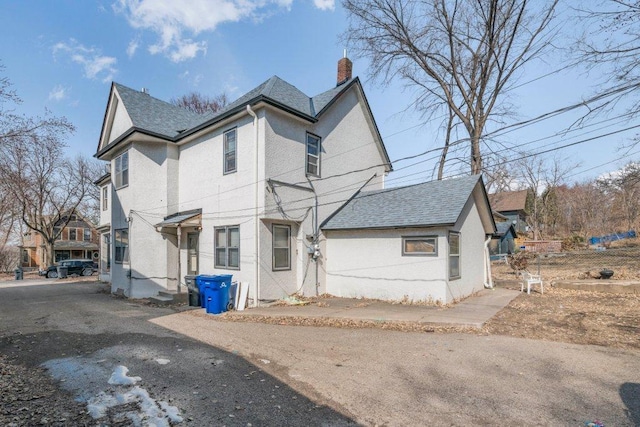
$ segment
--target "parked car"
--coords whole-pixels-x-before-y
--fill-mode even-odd
[[[68,275],[89,276],[93,274],[97,269],[96,263],[89,259],[67,259],[59,262],[57,266],[55,265],[50,266],[45,270],[40,272],[40,275],[44,275],[48,278],[57,278],[58,274],[57,267],[67,267],[68,271]]]

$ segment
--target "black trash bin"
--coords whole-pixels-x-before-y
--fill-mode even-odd
[[[17,268],[15,271],[15,280],[23,280],[23,272],[22,268]]]
[[[66,266],[59,266],[57,267],[58,279],[63,279],[68,277],[68,267]]]
[[[188,289],[189,306],[196,307],[201,307],[201,297],[199,289],[196,283],[196,276],[190,275],[185,275],[185,283]]]

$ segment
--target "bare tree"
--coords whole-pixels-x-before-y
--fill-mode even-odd
[[[387,83],[398,76],[418,91],[417,107],[424,111],[451,110],[467,131],[469,140],[471,173],[480,173],[483,169],[481,146],[482,136],[489,119],[508,113],[503,99],[524,66],[547,51],[551,46],[549,41],[553,33],[551,26],[558,0],[536,2],[533,6],[528,0],[481,0],[467,1],[443,0],[343,0],[343,4],[349,13],[349,27],[342,37],[356,50],[357,55],[371,59],[370,75]]]
[[[583,37],[579,40],[577,52],[581,63],[588,66],[590,70],[600,67],[604,67],[604,74],[607,84],[601,86],[600,94],[611,94],[597,106],[590,106],[591,110],[607,110],[609,106],[615,106],[620,99],[637,93],[640,88],[640,67],[638,67],[638,56],[640,52],[640,0],[608,0],[594,3],[591,7],[584,5],[578,11],[579,16],[584,22],[587,30]],[[636,99],[632,104],[630,113],[635,114],[640,113],[640,102]]]
[[[640,164],[631,162],[619,170],[605,175],[597,180],[597,184],[602,188],[604,192],[609,193],[612,198],[612,203],[611,210],[616,213],[617,218],[614,217],[614,225],[627,230],[634,229],[640,216]]]
[[[45,111],[44,116],[29,117],[16,113],[16,107],[22,102],[16,92],[12,89],[12,85],[8,78],[4,76],[0,78],[0,145],[1,145],[12,139],[25,138],[59,129],[73,130],[73,125],[67,121],[65,117],[56,117]],[[4,72],[4,66],[0,63],[0,72]]]
[[[71,160],[65,158],[65,145],[63,141],[70,130],[67,126],[41,129],[27,137],[13,138],[0,147],[0,179],[6,181],[9,192],[16,200],[21,220],[29,230],[33,230],[41,235],[47,247],[47,261],[53,264],[54,258],[53,246],[61,231],[70,220],[72,212],[78,209],[93,184],[87,161],[81,157]]]
[[[554,231],[558,213],[558,201],[557,188],[564,184],[565,178],[579,165],[569,163],[567,159],[563,159],[556,157],[549,159],[538,156],[530,156],[521,159],[518,163],[521,174],[521,179],[534,195],[528,208],[529,213],[528,222],[534,236],[534,240],[541,239],[544,233],[549,238]]]
[[[171,103],[178,106],[200,114],[209,113],[214,113],[224,108],[228,103],[228,101],[226,93],[222,93],[216,96],[211,97],[195,92],[190,93],[170,100]]]

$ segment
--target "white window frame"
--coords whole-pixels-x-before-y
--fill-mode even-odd
[[[108,186],[103,186],[102,189],[102,210],[104,211],[108,210],[108,195],[109,191],[108,190]]]
[[[119,156],[114,160],[114,184],[116,189],[125,188],[129,183],[129,161],[128,150]]]
[[[291,228],[289,225],[281,224],[272,224],[272,271],[282,271],[291,270]],[[276,239],[275,237],[277,229],[286,230],[287,236],[287,243],[285,247],[280,247],[276,246]],[[280,266],[276,265],[276,251],[286,250],[287,254],[286,259],[287,261],[286,265]]]
[[[402,236],[402,256],[419,256],[438,257],[438,236],[430,235],[423,236]],[[413,241],[425,241],[433,246],[434,250],[431,252],[409,251],[406,244]]]
[[[223,133],[223,168],[224,174],[228,174],[233,173],[237,171],[237,128],[233,128]],[[229,147],[230,135],[233,135],[233,140],[234,146],[232,151]],[[233,167],[228,167],[228,159],[233,157]]]
[[[321,150],[322,146],[321,137],[318,136],[311,133],[306,133],[306,141],[305,148],[306,146],[305,157],[305,172],[307,176],[321,177]],[[310,153],[310,147],[317,146],[317,154]],[[311,171],[311,167],[315,167],[315,172]]]
[[[235,225],[229,226],[214,227],[214,267],[235,270],[240,270],[240,229],[239,225]],[[231,246],[231,236],[230,231],[235,229],[238,233],[238,246]],[[231,255],[232,251],[237,251],[238,266],[231,265]],[[224,251],[224,264],[218,263],[218,254],[220,251]],[[220,242],[218,238],[219,235],[218,231],[224,231],[224,242]]]
[[[114,230],[114,262],[120,264],[129,262],[129,240],[128,227],[123,229],[118,229]],[[126,244],[122,244],[125,239],[123,239],[123,235],[127,236],[126,237]],[[118,251],[119,248],[122,248],[122,250]]]
[[[448,266],[449,280],[455,280],[461,278],[461,237],[459,232],[454,232],[450,231],[448,237],[449,247]],[[458,274],[456,275],[452,274],[452,270],[451,263],[453,259],[457,259],[457,264]],[[452,243],[451,245],[452,238],[457,239],[457,246],[458,250],[457,253],[452,252]]]

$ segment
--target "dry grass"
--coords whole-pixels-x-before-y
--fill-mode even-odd
[[[629,349],[640,349],[640,294],[620,294],[560,289],[546,286],[544,295],[536,293],[520,295],[488,322],[483,329],[484,333],[580,344],[587,344]]]

